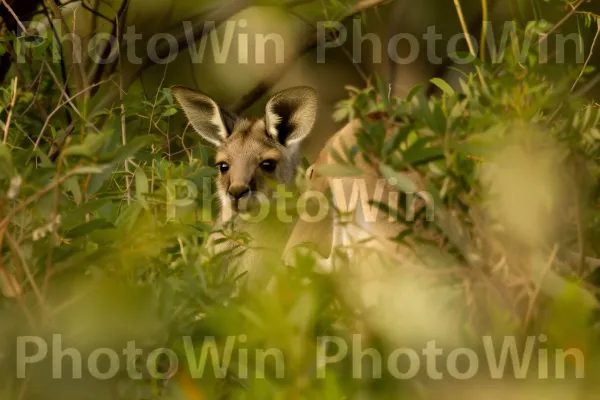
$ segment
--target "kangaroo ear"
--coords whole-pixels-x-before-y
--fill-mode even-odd
[[[236,116],[223,110],[218,104],[209,97],[201,92],[180,86],[174,86],[171,89],[173,95],[182,108],[187,118],[197,133],[203,138],[216,146],[220,146],[233,131],[233,127],[237,119]]]
[[[315,123],[317,111],[317,93],[313,88],[307,87],[295,87],[280,92],[274,95],[268,102],[266,106],[265,121],[268,134],[275,138],[283,145],[288,146],[302,141],[311,131]]]

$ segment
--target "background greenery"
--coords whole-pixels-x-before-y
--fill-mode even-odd
[[[100,1],[68,2],[17,0],[2,2],[0,127],[4,137],[0,149],[0,289],[0,341],[1,397],[9,399],[140,399],[301,398],[345,399],[396,398],[596,398],[598,390],[597,297],[600,217],[598,188],[600,141],[595,42],[600,30],[598,3],[562,0],[534,1],[517,0],[454,1],[202,1]],[[415,248],[424,262],[409,278],[394,265],[376,289],[385,301],[367,309],[359,299],[364,287],[343,273],[326,275],[314,272],[315,259],[300,255],[274,292],[237,292],[236,276],[203,247],[213,217],[211,150],[185,124],[168,88],[175,84],[197,87],[240,114],[260,113],[270,92],[299,83],[318,87],[321,103],[319,122],[304,151],[309,163],[341,124],[355,117],[364,120],[357,147],[337,155],[341,170],[351,175],[356,157],[372,159],[383,177],[397,177],[400,191],[427,190],[435,205],[435,218],[429,220],[423,207],[397,239]],[[375,380],[367,358],[363,359],[364,379],[353,379],[351,357],[328,368],[326,380],[315,377],[316,337],[336,334],[352,344],[352,333],[361,333],[364,347],[377,347],[384,355],[403,345],[419,349],[432,339],[449,348],[464,346],[480,350],[482,335],[515,335],[521,344],[528,335],[547,335],[546,349],[578,347],[586,356],[586,379],[539,381],[534,367],[528,380],[489,381],[485,375],[463,382],[452,379],[432,382],[424,377],[402,382],[387,374]],[[194,65],[184,50],[169,64],[157,65],[145,57],[139,66],[122,57],[107,65],[70,63],[71,45],[63,41],[61,62],[52,62],[53,35],[31,50],[25,43],[36,39],[36,33],[19,30],[20,23],[60,16],[57,28],[86,37],[101,30],[120,37],[129,25],[147,37],[156,32],[177,32],[183,20],[217,21],[216,35],[223,35],[224,21],[248,20],[247,32],[280,32],[291,52],[284,65],[275,63],[275,54],[266,54],[267,64],[242,64],[234,57],[222,66],[210,60]],[[15,337],[33,334],[47,338],[62,333],[63,347],[75,347],[85,355],[102,346],[121,350],[132,339],[143,349],[172,348],[180,355],[180,370],[168,380],[129,380],[125,369],[114,379],[52,379],[50,358],[28,370],[28,379],[15,379]],[[364,44],[362,62],[352,60],[352,42],[327,54],[326,63],[316,63],[315,22],[323,20],[342,20],[352,33],[352,17],[360,18],[362,31],[377,33],[382,41],[401,31],[421,35],[433,24],[444,37],[436,51],[443,59],[442,65],[430,65],[424,52],[411,64],[373,63],[369,43]],[[228,336],[244,336],[237,349],[278,348],[286,355],[285,376],[279,379],[274,365],[266,364],[265,379],[243,378],[234,359],[225,379],[190,379],[182,337],[193,337],[198,353],[204,339],[212,336],[223,347]],[[466,29],[477,38],[482,34],[482,20],[491,20],[494,31],[500,32],[505,21],[514,21],[516,36],[498,64],[484,50],[470,66],[458,66],[444,50],[449,37]],[[556,33],[580,33],[582,55],[567,46],[566,62],[558,62],[555,53],[544,63],[533,46],[525,62],[515,59],[515,47],[529,37],[554,43]],[[168,206],[175,179],[189,179],[199,190],[196,203],[173,214]],[[413,181],[399,176],[401,171],[413,171]],[[144,39],[135,53],[144,56]],[[343,264],[345,248],[335,252]],[[67,357],[63,375],[71,375]],[[21,51],[25,62],[15,62]]]

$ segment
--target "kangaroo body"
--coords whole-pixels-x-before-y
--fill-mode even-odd
[[[292,220],[277,210],[281,203],[276,193],[287,190],[293,184],[300,159],[300,144],[311,132],[316,119],[317,95],[314,89],[307,87],[296,87],[276,93],[267,103],[264,116],[259,118],[241,118],[226,111],[204,93],[177,86],[172,88],[174,96],[181,106],[194,129],[206,140],[216,147],[215,165],[219,172],[216,182],[221,209],[216,229],[221,231],[211,237],[210,245],[216,253],[223,254],[228,262],[235,262],[237,267],[255,277],[264,274],[262,266],[280,257],[289,233]],[[242,245],[228,232],[234,233],[244,232],[250,239],[249,246]]]

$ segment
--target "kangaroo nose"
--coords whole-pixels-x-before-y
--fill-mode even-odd
[[[228,190],[228,193],[233,199],[238,200],[249,193],[250,189],[249,185],[231,185]]]

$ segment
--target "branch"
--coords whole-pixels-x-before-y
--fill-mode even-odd
[[[49,124],[50,120],[64,105],[69,104],[71,105],[73,109],[82,120],[87,122],[81,113],[73,106],[72,99],[91,90],[96,86],[103,84],[105,82],[100,82],[87,87],[81,92],[78,92],[72,96],[66,98],[63,102],[59,103],[53,111],[49,114],[44,123],[42,127],[34,145],[34,150],[38,148],[44,133]],[[90,126],[97,131],[99,130],[93,125]],[[67,96],[66,95],[63,91],[63,96]]]
[[[79,6],[84,6],[83,2],[79,1],[74,2],[70,3],[60,6],[60,12],[63,18],[68,18],[72,16],[75,12]],[[46,14],[44,18],[43,18],[37,22],[36,27],[41,28],[36,30],[39,32],[43,32],[51,28],[52,22],[52,17]],[[41,0],[39,4],[44,4]]]
[[[280,65],[282,66],[276,69],[273,73],[260,81],[252,90],[247,93],[232,107],[232,111],[236,113],[240,113],[248,108],[270,90],[285,74],[293,63]],[[354,5],[344,16],[341,22],[344,23],[361,13],[369,9],[382,5],[389,0],[363,0]],[[318,38],[315,32],[303,45],[297,53],[294,60],[311,51],[318,45]]]
[[[474,57],[477,57],[477,55],[469,33],[469,29],[465,21],[460,0],[454,0],[454,2],[457,13],[465,39],[467,43],[470,54]],[[484,78],[483,73],[478,65],[474,65],[475,69],[479,78],[481,84],[485,87],[485,82]]]
[[[74,168],[61,177],[56,179],[45,187],[34,194],[21,203],[18,207],[11,209],[4,219],[0,223],[0,235],[3,234],[10,221],[14,216],[28,207],[28,206],[37,201],[44,195],[49,192],[54,188],[78,173],[81,168],[80,166]]]
[[[578,9],[586,0],[579,0],[579,1],[576,5],[572,6],[572,7],[571,11],[567,14],[555,25],[544,35],[539,39],[537,43],[538,45],[542,43],[547,40],[550,35],[555,32],[567,21],[576,13]]]
[[[64,53],[62,43],[55,26],[50,16],[50,14],[46,5],[43,5],[45,16],[46,14],[47,21],[51,27],[54,34],[55,40],[59,46],[61,55],[60,61],[61,73],[63,82],[65,83],[64,90],[69,97],[70,94],[69,88],[67,83],[68,81],[68,77],[66,69]],[[68,110],[65,110],[65,116],[68,124],[71,124],[72,120],[71,116]],[[43,71],[45,64],[42,64],[42,67],[41,71]],[[58,81],[54,83],[58,85]]]
[[[11,2],[7,2],[7,0],[1,0],[4,7],[0,7],[0,16],[8,31],[15,33],[19,25],[19,20],[28,20],[35,12],[38,7],[41,3],[41,0],[14,0]],[[7,52],[0,57],[0,82],[3,82],[11,66],[11,55]]]
[[[175,37],[177,41],[177,52],[195,45],[197,41],[211,32],[211,30],[205,28],[206,22],[214,22],[215,27],[243,10],[251,3],[250,0],[230,0],[228,1],[223,1],[221,5],[204,14],[195,17],[191,19],[192,27],[191,32],[187,32],[182,28],[174,28],[171,32],[167,32]],[[154,65],[150,58],[146,57],[141,65],[137,66],[127,71],[122,70],[118,72],[123,76],[119,79],[123,85],[122,90],[126,90],[141,73],[146,69]],[[111,92],[104,95],[94,107],[93,114],[100,112],[119,99],[119,93]],[[170,55],[171,48],[168,43],[161,41],[156,49],[156,57],[165,58]],[[188,39],[185,33],[193,35],[193,43],[188,43]]]
[[[18,79],[19,78],[15,77],[13,83],[12,95],[10,103],[8,109],[8,115],[5,123],[4,132],[3,143],[6,144],[8,139],[8,133],[13,113],[17,94],[18,84]]]
[[[400,0],[395,3],[392,12],[391,22],[388,22],[389,28],[389,36],[391,37],[397,33],[396,29],[398,26],[396,22],[399,20],[404,13],[408,4],[408,0]],[[395,91],[395,85],[397,77],[398,64],[390,60],[389,71],[389,84],[393,94]]]
[[[187,31],[180,26],[181,22],[167,33],[171,34],[175,37],[177,44],[177,52],[188,49],[195,45],[198,41],[210,33],[213,29],[207,29],[206,23],[211,22],[215,28],[223,23],[249,6],[254,3],[250,0],[227,0],[221,2],[221,4],[198,16],[194,17],[190,20],[192,28]],[[122,81],[123,85],[122,90],[126,90],[137,77],[145,70],[155,64],[151,60],[148,56],[139,66],[128,71],[119,71],[120,74],[124,74]],[[380,5],[389,0],[362,0],[352,8],[346,17],[350,17],[376,5]],[[108,93],[98,102],[94,108],[94,113],[99,112],[110,106],[113,102],[118,100],[118,93]],[[162,41],[158,43],[156,50],[156,56],[160,58],[165,58],[172,54],[170,46],[168,42]],[[280,6],[284,8],[291,8],[315,1],[316,0],[289,0]]]
[[[484,23],[482,23],[484,16],[484,11],[485,10],[481,9],[474,19],[470,22],[467,28],[468,32],[472,32],[472,35],[476,37],[480,36],[483,32]],[[446,56],[441,63],[435,69],[432,78],[443,78],[451,66],[455,64],[451,57]],[[429,84],[426,90],[426,96],[432,96],[438,94],[440,90],[437,86],[433,84]],[[495,5],[497,4],[498,0],[491,0],[487,8],[488,10],[492,10]]]
[[[120,70],[122,68],[122,61],[123,61],[120,44],[121,44],[123,35],[122,28],[125,23],[129,0],[123,0],[122,6],[116,23],[117,31],[117,39],[119,55],[118,56]],[[127,144],[126,121],[126,109],[124,99],[125,94],[123,87],[124,83],[122,73],[120,76],[120,84],[119,97],[121,105],[121,138],[123,147]],[[129,167],[129,160],[124,160],[124,166],[126,173],[126,195],[127,205],[131,204],[131,179]]]
[[[76,63],[73,59],[73,54],[82,53],[80,49],[76,49],[74,45],[75,44],[71,44],[71,64],[78,64],[76,65],[72,65],[75,77],[75,81],[76,87],[77,92],[82,93],[83,89],[88,86],[87,82],[87,76],[85,72],[84,67],[82,62]],[[49,7],[52,12],[53,16],[60,21],[62,30],[67,34],[70,34],[71,32],[65,18],[62,13],[60,9],[54,0],[43,0]],[[87,93],[85,96],[87,97]],[[74,27],[75,29],[75,22]]]
[[[122,28],[126,22],[129,0],[123,0],[114,20],[110,20],[113,26],[109,42],[103,42],[102,47],[103,45],[102,58],[104,60],[110,58],[110,53],[114,51],[115,40],[117,40],[117,49],[119,58],[118,62],[121,66],[120,51],[120,41],[122,38]],[[94,63],[91,67],[88,73],[88,76],[94,83],[100,81],[107,65],[104,63]],[[90,93],[94,95],[97,88]],[[93,21],[97,21],[95,17]],[[114,67],[117,64],[113,64]]]

